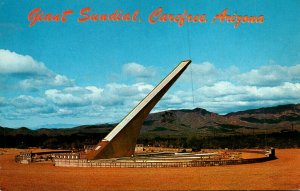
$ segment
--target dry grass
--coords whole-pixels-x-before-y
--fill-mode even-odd
[[[300,149],[276,149],[277,160],[262,163],[238,165],[234,166],[210,167],[176,168],[140,169],[136,168],[132,169],[126,168],[121,169],[115,168],[111,169],[105,168],[79,168],[57,167],[50,164],[33,163],[29,165],[16,164],[13,157],[21,151],[14,149],[9,149],[0,156],[0,190],[189,190],[228,189],[232,190],[237,189],[249,190],[253,189],[257,190],[266,189],[300,189]]]

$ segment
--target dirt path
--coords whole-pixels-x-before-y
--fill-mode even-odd
[[[90,168],[78,168],[56,167],[50,164],[33,163],[29,165],[18,164],[14,162],[14,157],[20,151],[11,149],[0,156],[0,190],[76,190],[205,190],[212,189],[216,190],[223,189],[232,189],[244,190],[253,189],[257,190],[268,189],[272,190],[277,189],[282,189],[286,190],[291,189],[300,189],[300,149],[276,149],[277,160],[262,163],[238,165],[234,166],[202,167],[184,168],[164,168],[152,169],[124,168],[120,169]]]

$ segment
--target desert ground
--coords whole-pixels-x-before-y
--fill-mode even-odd
[[[14,157],[22,150],[12,149],[0,149],[0,191],[10,190],[211,190],[209,189],[218,190],[263,190],[267,189],[272,190],[291,190],[300,189],[300,149],[276,149],[276,155],[278,159],[271,161],[261,163],[227,166],[205,167],[177,168],[94,168],[84,168],[56,167],[49,163],[43,163],[19,164],[14,161]]]

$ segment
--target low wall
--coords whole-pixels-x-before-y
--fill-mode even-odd
[[[152,168],[173,167],[192,167],[213,166],[233,165],[254,163],[263,162],[267,161],[272,159],[269,157],[264,157],[260,158],[248,159],[226,160],[218,160],[198,161],[176,162],[107,162],[91,161],[84,159],[78,160],[56,159],[55,160],[55,166],[68,167],[95,167],[116,168]]]

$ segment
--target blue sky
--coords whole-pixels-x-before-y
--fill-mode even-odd
[[[10,127],[26,126],[32,128],[37,128],[46,126],[65,127],[75,125],[118,122],[166,75],[182,60],[191,59],[193,63],[153,110],[153,112],[169,109],[192,108],[199,107],[222,114],[235,111],[275,105],[300,102],[300,19],[298,15],[300,11],[300,0],[268,0],[264,1],[254,0],[245,1],[205,0],[48,0],[41,1],[33,0],[0,0],[0,125]],[[112,14],[116,9],[132,13],[139,9],[139,22],[99,22],[89,21],[81,23],[77,21],[81,8],[90,7],[91,13]],[[173,22],[150,24],[148,18],[152,11],[162,6],[164,13],[181,14],[186,10],[190,14],[206,14],[207,23],[184,23],[182,27]],[[67,22],[37,22],[31,28],[27,16],[34,8],[40,8],[45,13],[59,14],[68,9],[73,10],[73,14],[68,16]],[[219,22],[212,23],[213,17],[221,12],[228,7],[228,15],[264,16],[264,23],[242,23],[235,29],[233,23]]]

